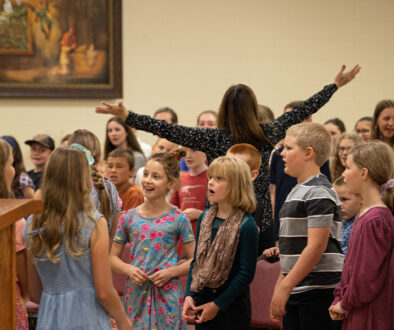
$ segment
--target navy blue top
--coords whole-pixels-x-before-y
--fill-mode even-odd
[[[274,152],[272,156],[270,168],[270,183],[275,185],[275,206],[274,213],[275,235],[277,240],[279,236],[279,213],[287,197],[290,192],[297,184],[297,178],[287,175],[284,171],[285,166],[282,158],[279,154],[283,151],[284,147],[282,146],[278,151],[278,153]],[[326,176],[331,183],[331,179],[329,167],[329,161],[327,160],[320,169],[320,172]]]
[[[220,309],[225,310],[236,300],[238,296],[248,290],[250,284],[254,277],[256,267],[257,259],[258,232],[255,220],[253,218],[249,213],[245,213],[240,230],[240,237],[234,261],[227,280],[222,286],[218,288],[218,291],[223,292],[213,301]],[[198,219],[195,241],[196,246],[193,259],[190,266],[186,288],[185,295],[194,297],[197,293],[191,291],[190,288],[192,280],[192,271],[194,267],[201,223],[207,212],[207,209]],[[221,224],[225,221],[223,219],[215,217],[212,227],[212,235],[211,240],[213,241]]]

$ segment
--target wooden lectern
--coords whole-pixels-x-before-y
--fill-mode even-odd
[[[43,209],[43,201],[39,200],[23,199],[0,199],[0,325],[1,329],[15,329],[16,325],[15,315],[16,299],[16,266],[15,231],[15,222],[20,219],[34,213],[41,213]]]

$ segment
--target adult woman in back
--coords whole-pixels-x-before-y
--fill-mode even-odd
[[[272,214],[269,190],[268,169],[268,163],[273,146],[285,136],[287,128],[302,121],[322,107],[330,98],[336,90],[354,79],[361,67],[357,65],[346,73],[344,65],[334,79],[334,83],[324,87],[321,91],[311,97],[290,112],[286,113],[269,123],[259,124],[258,119],[258,107],[255,95],[251,88],[241,84],[230,87],[225,94],[219,109],[218,120],[218,128],[194,128],[169,124],[164,121],[156,120],[149,116],[128,112],[121,101],[117,105],[103,102],[104,107],[96,107],[96,113],[112,114],[125,120],[126,124],[137,129],[146,131],[186,147],[205,152],[209,163],[219,156],[223,156],[233,144],[242,143],[250,143],[259,150],[262,157],[262,164],[260,168],[259,175],[254,181],[256,197],[261,200],[264,205],[262,224],[262,230],[272,222]]]

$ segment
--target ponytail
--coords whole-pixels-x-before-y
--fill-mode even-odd
[[[106,189],[105,188],[104,179],[97,169],[96,165],[92,165],[91,168],[91,176],[93,184],[97,191],[99,200],[100,202],[100,210],[99,210],[103,215],[105,219],[110,219],[111,212],[110,199],[109,195]]]

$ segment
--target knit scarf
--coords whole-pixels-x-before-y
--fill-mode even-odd
[[[239,209],[233,209],[230,215],[220,227],[214,240],[211,242],[213,222],[216,216],[218,209],[217,204],[213,204],[204,218],[201,223],[195,263],[192,273],[191,291],[196,292],[200,291],[203,287],[217,288],[225,283],[228,278],[235,256],[237,250],[240,234],[240,229],[244,215],[243,211]]]

